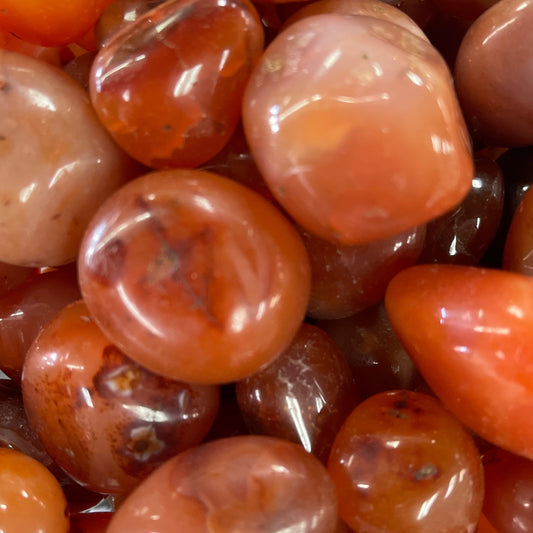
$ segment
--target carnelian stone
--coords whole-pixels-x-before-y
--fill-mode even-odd
[[[334,533],[337,523],[337,504],[334,486],[324,466],[314,457],[295,444],[277,438],[256,436],[240,436],[210,442],[182,453],[167,462],[129,496],[116,513],[109,526],[108,533],[174,533],[178,523],[180,533],[234,533],[238,532],[261,533],[300,531],[307,533]]]
[[[319,319],[337,319],[344,318],[367,308],[383,299],[388,282],[401,270],[416,263],[423,246],[427,228],[423,225],[405,231],[400,234],[361,245],[341,245],[324,240],[306,231],[299,229],[309,256],[311,267],[311,292],[307,315]]]
[[[533,146],[519,147],[505,150],[503,154],[500,154],[496,162],[502,171],[504,179],[504,201],[502,217],[500,223],[497,233],[483,259],[482,262],[484,266],[493,266],[500,269],[502,262],[505,243],[513,217],[525,193],[530,187],[533,182]]]
[[[484,513],[494,527],[501,533],[525,533],[533,530],[533,515],[531,511],[531,502],[533,498],[533,461],[513,454],[498,448],[495,448],[484,456],[483,461],[485,473],[485,497],[483,509]]]
[[[424,245],[419,258],[419,263],[441,263],[471,265],[477,265],[491,244],[497,233],[502,216],[504,204],[504,182],[503,175],[499,167],[493,160],[485,158],[475,158],[475,173],[470,191],[463,201],[455,208],[428,223]]]
[[[374,395],[357,406],[345,422],[336,437],[328,463],[328,470],[336,485],[340,517],[358,533],[463,533],[473,531],[480,515],[483,499],[483,470],[480,457],[472,439],[460,423],[434,398],[424,394],[406,391],[392,391]]]
[[[476,19],[464,37],[457,55],[455,74],[456,90],[467,119],[475,137],[489,144],[497,146],[523,146],[533,144],[533,103],[531,96],[533,89],[533,65],[530,59],[530,53],[533,46],[533,0],[501,0]]]
[[[48,468],[59,482],[67,500],[69,511],[73,513],[85,511],[95,506],[103,499],[102,495],[86,490],[74,481],[54,463],[52,459],[46,452],[41,442],[31,427],[29,423],[25,412],[20,384],[10,380],[0,379],[0,448],[5,447],[22,453],[35,459]]]
[[[506,238],[502,263],[504,269],[524,274],[533,277],[533,189],[529,189],[524,195],[514,215]]]
[[[263,31],[255,8],[246,0],[221,2],[217,0],[169,0],[145,14],[109,40],[96,57],[93,67],[90,88],[92,101],[101,120],[115,139],[131,156],[152,168],[194,167],[203,163],[216,154],[229,139],[239,120],[242,95],[252,68],[258,60],[263,48]]]
[[[165,0],[114,0],[102,13],[95,26],[95,40],[99,49],[116,33],[125,26],[135,21],[147,12],[161,4]]]
[[[533,407],[533,367],[531,361],[533,346],[533,279],[516,273],[472,267],[448,265],[419,265],[401,271],[391,282],[386,293],[385,304],[392,326],[430,387],[456,416],[483,438],[516,453],[533,459],[533,427],[530,422],[530,414]]]
[[[310,284],[310,269],[305,247],[293,226],[273,205],[253,191],[231,180],[201,170],[171,170],[151,173],[129,183],[103,204],[87,232],[80,252],[79,273],[82,292],[93,317],[110,339],[134,360],[153,371],[175,379],[200,383],[222,383],[244,378],[271,362],[289,343],[301,324],[309,298]]]
[[[0,368],[12,379],[20,381],[24,360],[27,352],[35,338],[54,316],[58,312],[65,306],[73,302],[81,297],[75,265],[69,265],[59,269],[43,273],[33,277],[20,286],[0,298]]]
[[[329,334],[342,350],[351,368],[358,387],[358,391],[363,399],[379,392],[396,389],[413,389],[421,384],[421,379],[412,360],[405,351],[398,338],[394,332],[389,321],[382,301],[377,304],[351,316],[342,319],[317,321],[317,325]]]
[[[64,48],[56,47],[45,47],[27,42],[8,32],[0,32],[0,48],[6,50],[14,51],[46,62],[58,67],[62,67],[65,50]]]
[[[452,208],[467,194],[474,173],[469,141],[447,66],[437,51],[428,43],[398,25],[372,17],[321,14],[298,21],[279,34],[265,51],[248,84],[243,103],[243,125],[256,163],[277,200],[300,225],[321,238],[343,244],[361,244],[388,237],[422,224]]]
[[[80,241],[90,219],[104,199],[138,171],[138,166],[119,148],[99,121],[86,92],[67,75],[47,63],[21,54],[0,49],[0,257],[0,261],[25,266],[56,266],[74,261],[78,252]]]
[[[50,472],[38,461],[17,451],[6,448],[0,448],[0,526],[2,533],[69,533],[69,521],[66,500],[59,484]]]
[[[71,43],[80,38],[92,27],[104,9],[113,0],[70,0],[66,2],[62,0],[48,0],[44,2],[40,0],[2,0],[0,6],[0,31],[10,32],[27,41],[46,46],[54,46]]]
[[[167,379],[152,373],[136,364],[112,344],[91,319],[84,303],[80,301],[63,308],[38,337],[26,357],[22,382],[23,399],[29,422],[50,455],[59,466],[81,485],[96,492],[115,494],[128,493],[162,463],[179,452],[199,443],[207,433],[215,417],[220,398],[217,386],[194,385]]]
[[[239,406],[252,433],[268,435],[286,439],[298,443],[321,460],[326,461],[334,438],[345,419],[359,401],[358,392],[350,367],[343,354],[330,336],[319,328],[308,324],[303,324],[287,349],[272,363],[268,367],[237,383],[236,388],[237,399]]]
[[[286,21],[284,28],[300,19],[307,17],[323,13],[335,13],[344,15],[367,16],[389,21],[403,27],[422,39],[427,40],[426,36],[419,26],[405,13],[393,5],[389,5],[381,0],[318,0],[305,5]]]

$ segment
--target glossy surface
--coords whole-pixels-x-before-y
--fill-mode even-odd
[[[479,455],[472,440],[460,423],[445,410],[438,400],[423,394],[405,391],[394,391],[376,395],[364,401],[350,415],[337,435],[328,464],[328,470],[335,483],[339,500],[339,514],[347,524],[359,533],[473,533],[480,515],[483,498],[483,471]]]
[[[529,60],[530,51],[533,46],[533,0],[502,0],[484,13],[474,22],[465,36],[458,53],[455,72],[456,89],[467,119],[475,136],[487,143],[498,146],[521,146],[533,143],[533,104],[530,96],[533,91],[533,66]]]
[[[20,452],[35,459],[48,468],[59,482],[67,500],[70,513],[81,512],[91,508],[100,502],[104,498],[100,495],[82,488],[63,472],[52,460],[44,449],[42,444],[28,422],[23,403],[22,395],[19,384],[9,380],[1,379],[0,384],[0,447],[9,448]]]
[[[448,210],[462,199],[470,188],[473,171],[469,143],[446,64],[431,45],[395,24],[370,17],[353,17],[325,14],[300,20],[279,34],[264,54],[247,87],[243,103],[243,123],[256,163],[276,198],[296,221],[308,231],[324,239],[344,244],[361,244],[388,237],[424,223]]]
[[[285,28],[296,21],[309,16],[324,13],[335,13],[345,15],[355,15],[368,16],[388,21],[396,24],[413,33],[422,39],[427,40],[425,34],[413,20],[401,10],[380,0],[319,0],[307,4],[288,19],[284,26]]]
[[[412,361],[405,351],[398,338],[392,329],[382,301],[375,305],[352,316],[336,320],[320,320],[316,324],[326,331],[334,340],[342,350],[350,365],[362,399],[368,397],[379,392],[395,389],[412,389],[420,384],[420,377]]]
[[[303,230],[300,233],[309,256],[311,267],[311,292],[307,315],[319,319],[337,319],[346,317],[370,307],[382,299],[389,281],[401,270],[416,263],[423,246],[426,230],[423,225],[394,236],[367,244],[348,246],[339,245],[326,241]]]
[[[46,63],[15,53],[0,50],[0,155],[2,162],[0,169],[0,261],[27,266],[51,266],[71,262],[76,258],[80,241],[88,222],[101,202],[131,176],[134,170],[129,159],[118,149],[97,119],[85,92],[65,74]],[[75,130],[76,134],[64,135]]]
[[[222,383],[244,378],[272,361],[289,343],[302,321],[309,297],[310,275],[307,256],[300,238],[289,222],[268,202],[252,191],[228,179],[198,170],[176,170],[152,173],[130,183],[106,202],[93,220],[82,245],[79,267],[81,289],[92,315],[110,339],[139,363],[155,372],[186,381],[209,383]]]
[[[46,62],[58,67],[63,65],[65,55],[69,51],[64,47],[46,47],[27,42],[8,32],[4,32],[0,31],[0,49],[14,51]]]
[[[263,34],[259,18],[253,6],[246,0],[222,2],[215,0],[169,0],[129,25],[101,49],[93,66],[90,89],[92,102],[102,122],[121,146],[136,159],[148,166],[156,168],[193,167],[200,165],[215,155],[229,139],[240,117],[240,104],[245,84],[263,49]]]
[[[55,462],[82,485],[94,491],[105,493],[127,493],[158,466],[177,453],[200,442],[207,432],[215,417],[218,406],[218,388],[211,386],[197,386],[169,380],[153,374],[134,363],[109,342],[90,318],[86,306],[81,302],[76,302],[61,311],[34,343],[26,358],[22,383],[25,407],[30,423]]]
[[[506,238],[502,263],[504,269],[524,274],[533,277],[533,188],[525,193],[514,215]]]
[[[96,42],[99,48],[103,46],[117,32],[124,27],[137,20],[148,11],[161,4],[165,0],[115,0],[105,9],[95,25],[95,36]]]
[[[385,303],[392,326],[428,384],[450,410],[469,427],[486,440],[520,454],[533,458],[533,429],[529,423],[530,411],[533,407],[533,367],[530,355],[533,348],[533,280],[525,276],[508,272],[470,267],[446,265],[421,265],[404,270],[393,279],[387,291]]]
[[[83,36],[96,21],[103,10],[113,0],[70,0],[66,3],[62,0],[48,0],[44,3],[40,0],[2,0],[0,6],[0,31],[12,32],[21,38],[41,45],[52,46],[70,43]]]
[[[500,449],[494,449],[484,457],[485,481],[485,499],[483,509],[486,516],[497,530],[501,533],[525,533],[533,530],[533,516],[531,510],[531,502],[533,498],[533,462]]]
[[[460,205],[453,210],[432,221],[427,224],[426,236],[421,254],[419,258],[419,263],[439,263],[473,265],[477,265],[495,237],[502,217],[504,201],[504,184],[503,175],[497,164],[493,160],[477,158],[475,162],[475,173],[470,192]]]
[[[122,505],[111,522],[108,533],[175,533],[177,523],[181,533],[234,533],[238,531],[250,533],[280,533],[288,531],[304,531],[308,533],[334,533],[337,522],[337,506],[334,488],[326,470],[318,460],[293,443],[268,437],[245,436],[219,440],[191,449],[170,460],[141,485]]]
[[[252,433],[275,436],[301,444],[306,450],[326,462],[334,437],[344,421],[358,402],[358,391],[349,366],[341,351],[335,343],[325,332],[314,326],[307,324],[303,324],[290,345],[276,360],[263,370],[236,384],[237,400]]]
[[[19,452],[5,448],[0,448],[0,526],[2,533],[69,533],[69,520],[65,497],[59,484],[53,476],[41,463]]]
[[[37,275],[4,296],[0,298],[0,368],[13,379],[20,380],[25,355],[37,335],[62,308],[80,298],[81,294],[78,286],[76,269],[74,265],[70,265],[57,270]]]

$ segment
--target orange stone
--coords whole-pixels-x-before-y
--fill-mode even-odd
[[[344,244],[361,244],[388,237],[421,224],[445,212],[461,201],[471,187],[473,164],[468,136],[454,91],[450,74],[442,57],[431,45],[398,25],[371,17],[322,14],[300,20],[281,32],[264,53],[247,86],[243,104],[243,125],[256,163],[277,200],[299,224],[319,237]]]

